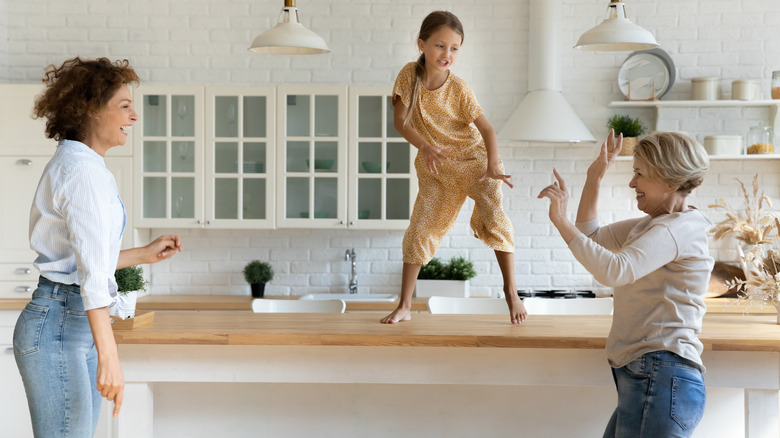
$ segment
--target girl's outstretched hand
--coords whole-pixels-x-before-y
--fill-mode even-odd
[[[557,181],[543,189],[538,196],[539,199],[546,197],[551,200],[549,212],[549,216],[551,220],[556,227],[563,222],[567,220],[567,207],[569,195],[566,186],[565,182],[556,169],[552,170]]]
[[[435,146],[425,146],[421,148],[421,150],[424,159],[430,172],[434,174],[438,175],[438,170],[436,165],[440,163],[444,160],[449,158],[452,148],[439,148]]]
[[[511,188],[513,188],[513,184],[510,181],[511,175],[501,174],[503,173],[498,172],[497,168],[489,165],[486,172],[477,182],[482,182],[488,179],[487,178],[500,180],[507,184]]]
[[[622,143],[623,139],[622,132],[616,139],[615,136],[614,130],[611,130],[606,140],[603,143],[599,155],[589,167],[587,171],[587,178],[595,178],[599,180],[603,177],[609,167],[619,155],[622,148]]]

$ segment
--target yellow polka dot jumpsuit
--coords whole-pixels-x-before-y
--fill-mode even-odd
[[[473,123],[483,112],[470,88],[465,81],[451,73],[443,85],[435,90],[428,90],[420,85],[418,99],[410,121],[411,126],[432,145],[442,148],[452,148],[449,158],[437,165],[439,175],[429,171],[422,155],[418,152],[415,162],[419,188],[409,226],[403,238],[403,262],[411,264],[425,264],[433,257],[443,238],[453,227],[467,196],[474,200],[475,204],[470,223],[475,236],[492,249],[504,252],[514,252],[512,224],[502,209],[502,181],[491,179],[479,183],[487,168],[487,154],[483,139]],[[415,78],[415,61],[406,65],[398,75],[393,92],[406,107],[410,107],[412,88]],[[499,171],[504,172],[501,162]]]

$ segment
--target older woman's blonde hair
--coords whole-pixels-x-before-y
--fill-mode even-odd
[[[657,132],[642,138],[638,143],[634,151],[634,157],[642,160],[648,167],[647,171],[648,177],[660,180],[671,187],[677,187],[677,191],[687,196],[695,188],[702,184],[705,173],[709,167],[709,160],[707,152],[699,142],[687,135],[675,132]]]

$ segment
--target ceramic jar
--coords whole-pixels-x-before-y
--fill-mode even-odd
[[[721,92],[720,85],[720,78],[716,77],[699,77],[691,79],[692,83],[692,100],[719,100]]]
[[[704,137],[703,146],[709,155],[739,155],[743,153],[743,144],[741,135],[713,135]]]
[[[758,99],[759,93],[759,85],[758,81],[752,80],[736,80],[732,82],[732,100],[753,100]]]

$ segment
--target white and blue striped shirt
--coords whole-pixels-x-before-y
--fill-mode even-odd
[[[122,236],[126,223],[126,214],[113,175],[106,167],[104,158],[84,144],[76,141],[63,140],[58,143],[56,152],[44,170],[34,198],[30,216],[30,246],[38,255],[34,264],[42,276],[54,282],[80,285],[85,310],[114,305],[117,289],[114,274],[117,266]]]

